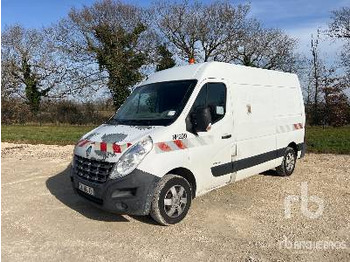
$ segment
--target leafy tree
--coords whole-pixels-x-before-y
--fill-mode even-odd
[[[107,85],[112,97],[115,108],[118,109],[130,92],[130,88],[142,79],[142,74],[140,70],[148,62],[151,39],[147,39],[148,27],[143,18],[143,12],[135,6],[109,0],[103,0],[97,2],[90,7],[85,7],[80,10],[72,9],[69,14],[68,18],[61,21],[58,27],[60,47],[75,60],[77,65],[82,64],[78,71],[84,71],[86,67],[90,68],[91,72],[86,78],[94,76],[101,80],[107,80]]]
[[[173,55],[167,48],[165,44],[161,45],[159,45],[157,49],[158,56],[156,68],[156,71],[159,71],[167,69],[175,66],[176,65],[175,61],[172,57]]]
[[[120,107],[130,93],[129,87],[130,87],[138,82],[143,78],[139,71],[140,67],[145,63],[146,55],[140,52],[136,52],[132,47],[138,39],[140,34],[146,29],[142,24],[137,25],[132,32],[128,33],[123,28],[119,28],[116,32],[111,31],[109,26],[104,24],[95,26],[94,30],[96,39],[100,42],[101,45],[95,45],[90,42],[89,45],[89,51],[95,53],[98,62],[101,69],[106,69],[109,75],[108,87],[112,94],[114,105],[117,109]]]

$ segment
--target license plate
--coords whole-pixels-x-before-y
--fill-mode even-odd
[[[90,195],[94,196],[94,188],[88,186],[79,182],[79,190],[80,190]]]

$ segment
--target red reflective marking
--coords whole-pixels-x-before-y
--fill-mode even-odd
[[[80,142],[79,142],[78,146],[81,147],[82,147],[89,142],[89,140],[85,140],[87,139],[83,140]]]
[[[294,127],[295,129],[299,129],[299,125],[298,124],[294,124]]]
[[[131,143],[127,143],[127,148],[131,146],[132,144]]]
[[[114,153],[121,153],[121,149],[119,145],[115,144],[112,145]]]
[[[108,151],[107,150],[107,144],[105,142],[101,142],[100,145],[100,150],[104,152]]]
[[[166,143],[162,142],[160,142],[159,144],[158,142],[158,147],[163,151],[171,151],[171,149]]]
[[[182,149],[186,149],[186,145],[180,140],[174,140],[173,142],[175,143],[178,148]]]

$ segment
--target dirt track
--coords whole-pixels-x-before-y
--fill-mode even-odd
[[[173,261],[341,261],[350,261],[350,156],[322,155],[308,154],[297,166],[295,173],[289,178],[276,177],[273,172],[255,176],[217,190],[194,200],[191,210],[186,219],[178,225],[167,227],[155,225],[149,217],[118,216],[104,212],[90,205],[73,193],[67,173],[73,150],[72,146],[19,145],[2,143],[2,212],[2,261]],[[312,219],[305,216],[300,210],[300,203],[292,203],[291,208],[291,218],[286,218],[284,200],[289,195],[301,195],[301,182],[307,182],[309,196],[316,196],[324,201],[324,211],[319,218]],[[318,207],[315,203],[309,203],[309,211],[316,211]]]

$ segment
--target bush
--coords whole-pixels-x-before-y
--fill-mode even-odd
[[[56,110],[56,121],[60,123],[78,124],[82,124],[83,122],[83,113],[79,111],[78,107],[72,102],[66,101],[58,104]]]
[[[39,113],[35,116],[31,113],[28,105],[21,99],[8,99],[2,98],[2,124],[20,124],[35,123],[46,124],[50,123],[57,124],[85,125],[94,124],[100,124],[107,120],[114,112],[112,104],[104,102],[99,102],[93,103],[89,102],[84,104],[66,100],[60,101],[43,101],[41,104]]]
[[[34,117],[30,110],[29,106],[19,99],[17,98],[12,98],[6,99],[2,98],[1,101],[2,106],[1,107],[1,122],[4,124],[25,124],[25,123],[33,121]]]

